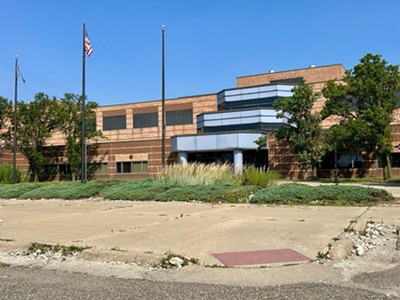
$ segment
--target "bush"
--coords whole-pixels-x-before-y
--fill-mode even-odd
[[[164,171],[164,175],[160,176],[158,179],[159,182],[167,184],[178,185],[240,185],[240,177],[233,174],[232,167],[230,164],[220,164],[212,163],[214,164],[191,163],[186,165],[179,164],[175,164],[167,166]]]
[[[253,166],[248,166],[243,169],[242,181],[243,179],[243,184],[249,185],[253,185],[265,188],[266,187],[273,185],[277,180],[281,179],[281,177],[279,173],[271,171],[267,172],[266,172],[260,168],[257,168]]]
[[[298,184],[284,184],[257,191],[249,202],[254,203],[277,204],[306,204],[329,205],[368,205],[380,202],[381,201],[389,201],[393,200],[393,196],[386,191],[379,189],[355,186],[342,186],[330,185],[310,186]]]
[[[0,164],[0,183],[12,183],[13,181],[13,165],[7,164]],[[16,173],[16,181],[17,183],[21,181],[21,173],[17,168]]]
[[[144,180],[127,181],[104,190],[99,194],[105,198],[113,200],[119,199],[134,200],[154,200],[158,194],[163,192],[171,187],[169,184],[166,184],[153,180],[146,179]]]
[[[198,186],[177,186],[173,187],[158,195],[154,200],[167,201],[196,201],[216,203],[244,203],[248,202],[250,195],[256,191],[258,187],[252,186],[236,186],[208,185],[204,186],[200,185]]]
[[[99,195],[102,190],[115,185],[121,184],[126,181],[114,180],[94,180],[84,184],[78,181],[70,182],[54,182],[50,183],[42,184],[37,188],[31,190],[19,195],[19,198],[23,198],[25,199],[29,198],[38,199],[43,198],[48,199],[52,198],[71,199],[89,198],[94,196]]]
[[[212,185],[183,185],[164,183],[157,180],[142,180],[140,181],[132,181],[103,190],[101,194],[104,198],[111,199],[142,200],[171,201],[192,201],[215,202],[221,202],[236,203],[247,202],[251,194],[255,192],[258,188],[253,186]]]
[[[24,194],[29,192],[42,186],[43,186],[43,183],[20,183],[16,184],[10,184],[0,185],[0,198],[17,198]]]

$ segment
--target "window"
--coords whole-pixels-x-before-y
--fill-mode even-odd
[[[108,167],[107,163],[90,163],[92,164],[88,164],[87,168],[88,170],[88,174],[94,175],[103,174],[107,174],[108,172]]]
[[[140,128],[157,127],[158,125],[158,114],[157,112],[152,112],[154,113],[133,114],[133,128]]]
[[[126,116],[124,115],[120,116],[117,116],[103,117],[103,130],[113,130],[126,129]]]
[[[189,110],[168,111],[166,113],[166,124],[167,126],[176,125],[193,124],[193,113],[192,109],[187,109]]]
[[[340,153],[336,154],[336,163],[337,169],[346,169],[363,168],[363,158],[361,154],[338,154]],[[318,165],[319,170],[320,169],[335,169],[335,153],[333,152],[327,152]]]
[[[146,161],[141,161],[137,162],[117,162],[116,165],[116,172],[121,174],[124,173],[147,173],[148,171],[148,162]]]

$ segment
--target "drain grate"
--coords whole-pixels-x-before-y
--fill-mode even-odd
[[[277,263],[298,262],[306,262],[310,260],[309,258],[292,249],[275,249],[271,250],[264,250],[252,251],[238,252],[216,253],[211,254],[220,261],[226,266],[237,266],[244,265],[265,264]]]

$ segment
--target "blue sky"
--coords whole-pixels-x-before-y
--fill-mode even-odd
[[[166,97],[170,98],[217,92],[225,88],[235,87],[237,76],[263,73],[271,69],[278,71],[318,65],[341,63],[348,69],[357,64],[359,59],[367,53],[381,54],[390,64],[400,64],[400,0],[338,0],[334,1],[322,0],[164,0],[0,0],[0,96],[14,99],[14,72],[15,54],[19,55],[19,66],[27,83],[19,82],[18,98],[25,101],[33,99],[35,93],[40,92],[59,98],[66,92],[81,94],[82,24],[85,20],[94,52],[86,61],[86,91],[88,98],[102,105],[109,105],[161,99],[161,26],[165,23],[166,75]]]

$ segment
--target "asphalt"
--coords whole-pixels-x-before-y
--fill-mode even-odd
[[[0,253],[24,252],[32,242],[91,247],[80,255],[83,259],[91,261],[117,261],[136,262],[140,264],[155,264],[168,252],[198,259],[202,267],[192,266],[179,272],[163,271],[156,274],[147,273],[146,277],[158,280],[209,283],[274,284],[323,281],[327,282],[336,280],[340,275],[338,270],[313,263],[269,265],[243,266],[232,269],[224,267],[211,253],[251,251],[277,249],[292,249],[312,259],[316,258],[319,252],[342,236],[345,228],[352,224],[362,227],[368,221],[373,221],[400,226],[400,205],[365,207],[276,206],[241,204],[216,204],[167,202],[106,201],[99,199],[75,200],[12,200],[0,199]],[[389,186],[393,193],[400,196],[400,186]],[[69,267],[74,272],[82,268],[82,264]]]

